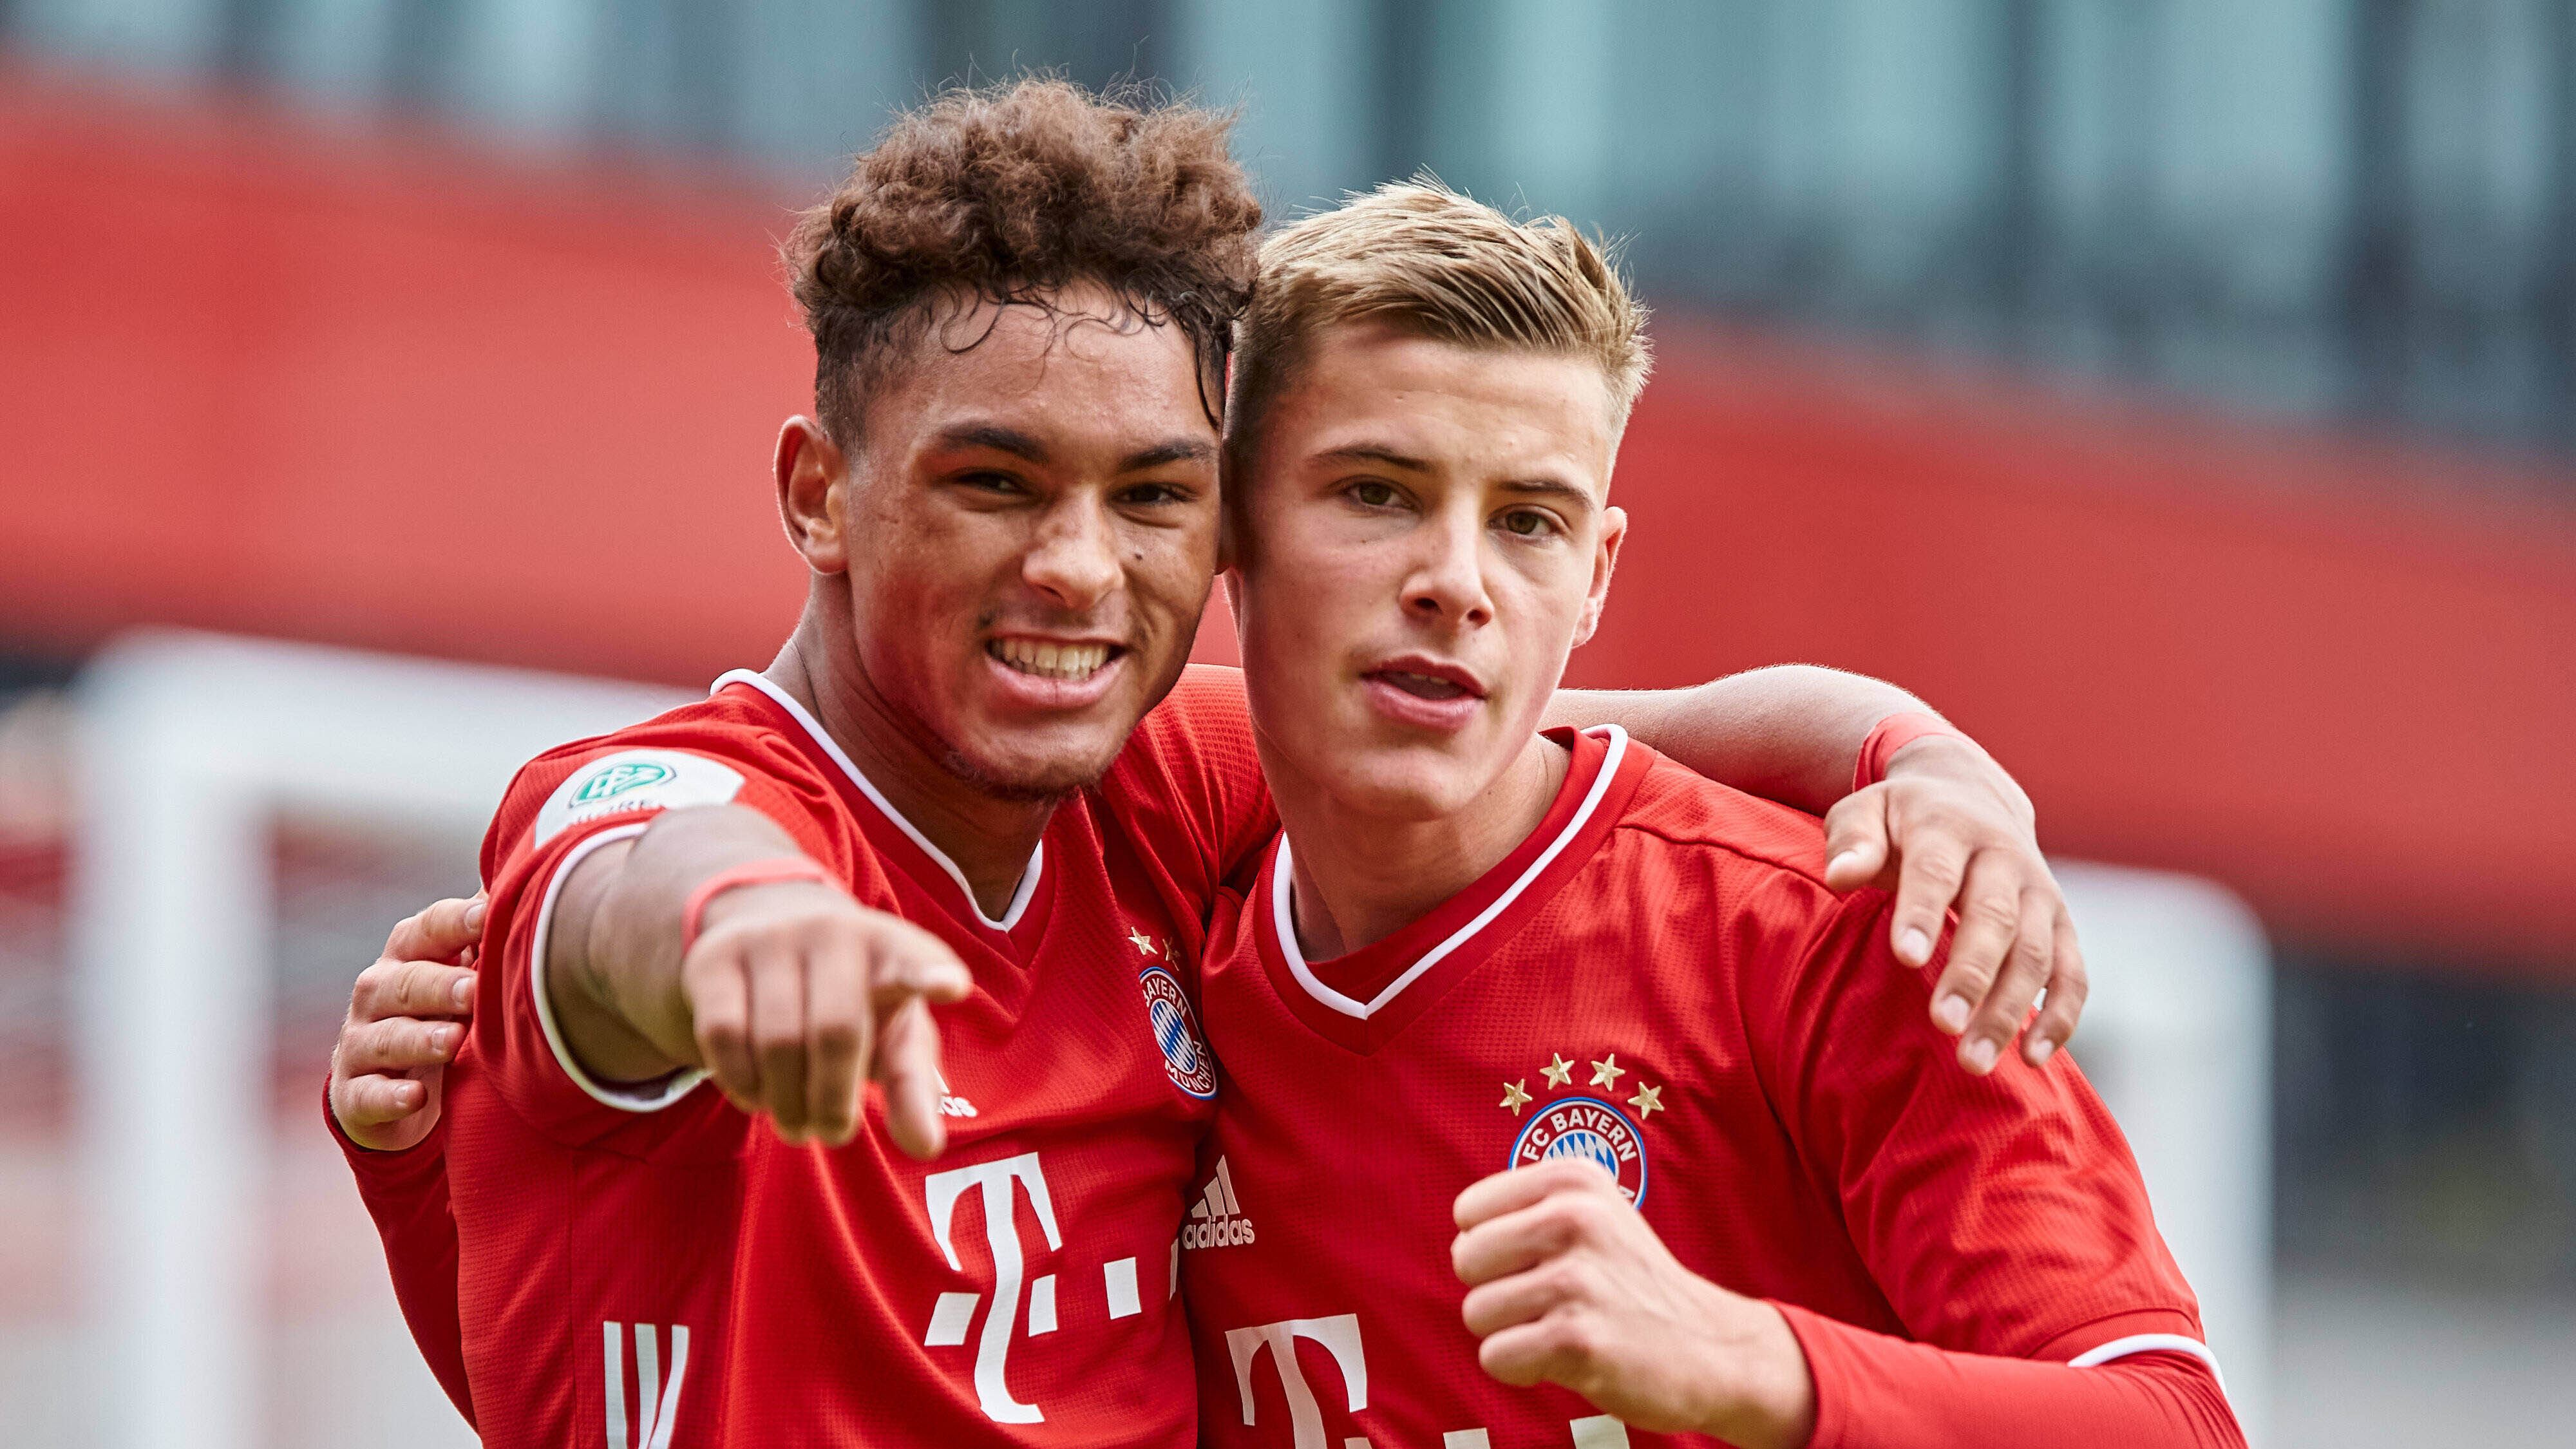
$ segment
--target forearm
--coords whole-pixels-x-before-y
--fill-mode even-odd
[[[686,903],[700,885],[718,873],[749,862],[803,854],[790,836],[768,817],[740,805],[666,811],[632,842],[612,843],[582,860],[564,884],[547,950],[547,988],[567,1045],[585,1069],[606,1081],[640,1081],[699,1064],[681,981]]]
[[[458,1242],[444,1166],[442,1129],[413,1147],[397,1151],[370,1151],[350,1139],[341,1129],[325,1095],[324,1116],[351,1167],[363,1201],[378,1230],[398,1304],[423,1359],[460,1414],[472,1425],[474,1413],[464,1370],[458,1302]]]
[[[1986,1449],[2003,1442],[2021,1449],[2242,1449],[2245,1441],[2222,1392],[2207,1367],[2179,1353],[2143,1353],[2090,1368],[1945,1350],[1871,1332],[1784,1304],[1781,1311],[1802,1344],[1815,1385],[1817,1422],[1808,1449]]]
[[[1639,691],[1559,690],[1542,721],[1548,727],[1616,722],[1643,743],[1714,781],[1819,815],[1849,793],[1860,749],[1879,721],[1894,713],[1931,710],[1929,705],[1902,688],[1871,678],[1813,665],[1783,665],[1743,672],[1686,688]]]

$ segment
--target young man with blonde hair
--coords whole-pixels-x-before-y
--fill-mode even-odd
[[[1749,1449],[1844,1446],[2240,1445],[2185,1282],[2162,1246],[2126,1145],[2070,1059],[1960,1075],[1922,1022],[1930,984],[1888,953],[1889,896],[1828,890],[1818,822],[1685,772],[1617,728],[1539,730],[1567,653],[1595,630],[1629,521],[1608,499],[1617,440],[1648,369],[1641,311],[1601,252],[1560,220],[1523,224],[1433,185],[1390,185],[1272,238],[1240,337],[1228,438],[1235,605],[1255,736],[1283,829],[1221,913],[1203,969],[1203,1022],[1223,1072],[1200,1201],[1184,1259],[1208,1445],[1607,1446],[1644,1432],[1715,1436]]]

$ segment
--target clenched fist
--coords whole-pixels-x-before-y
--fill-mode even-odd
[[[1806,1444],[1813,1429],[1816,1397],[1803,1352],[1779,1311],[1696,1276],[1676,1260],[1607,1174],[1590,1162],[1559,1159],[1489,1177],[1467,1188],[1456,1201],[1452,1267],[1470,1290],[1462,1307],[1465,1325],[1482,1340],[1478,1361],[1491,1376],[1517,1387],[1552,1381],[1639,1430],[1712,1434],[1747,1449],[1789,1449]]]

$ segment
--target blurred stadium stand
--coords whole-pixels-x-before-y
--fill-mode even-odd
[[[1576,656],[1576,682],[1673,683],[1787,658],[1881,672],[1937,700],[2030,782],[2052,849],[2215,877],[2254,904],[2277,941],[2277,1240],[2283,1267],[2277,1443],[2551,1442],[2575,1413],[2576,1267],[2576,302],[2576,0],[1066,0],[0,0],[0,710],[0,1111],[58,1117],[60,806],[43,764],[62,732],[50,690],[97,644],[135,624],[168,623],[684,684],[768,655],[798,600],[767,510],[766,446],[779,417],[806,404],[810,362],[766,248],[889,110],[942,81],[1052,65],[1089,84],[1154,80],[1244,105],[1242,147],[1280,215],[1420,166],[1505,205],[1563,211],[1622,235],[1658,314],[1662,365],[1623,452],[1622,498],[1639,520],[1604,637]],[[458,882],[429,845],[353,843],[301,825],[281,837],[289,966],[280,1070],[300,1112],[343,985],[399,902]],[[3,1319],[49,1268],[0,1254]]]

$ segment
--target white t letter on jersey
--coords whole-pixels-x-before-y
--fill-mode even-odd
[[[1327,1441],[1318,1400],[1302,1374],[1293,1343],[1300,1337],[1322,1344],[1334,1359],[1344,1381],[1348,1409],[1355,1413],[1367,1407],[1367,1374],[1359,1324],[1355,1315],[1347,1314],[1324,1318],[1296,1319],[1228,1331],[1226,1337],[1241,1400],[1244,1425],[1256,1424],[1251,1368],[1263,1347],[1269,1347],[1288,1402],[1295,1449],[1326,1449]]]
[[[1029,1153],[927,1176],[924,1182],[929,1216],[938,1242],[952,1270],[964,1271],[952,1242],[951,1225],[956,1203],[969,1187],[980,1187],[988,1242],[996,1271],[995,1293],[978,1345],[974,1381],[983,1411],[996,1422],[1040,1423],[1044,1416],[1036,1406],[1018,1402],[1010,1394],[1004,1377],[1007,1348],[1019,1313],[1025,1266],[1014,1218],[1014,1183],[1024,1183],[1050,1250],[1061,1250],[1063,1243],[1037,1153]],[[947,1305],[952,1295],[943,1295],[942,1313],[952,1312]],[[931,1341],[936,1342],[940,1326],[934,1322]]]

